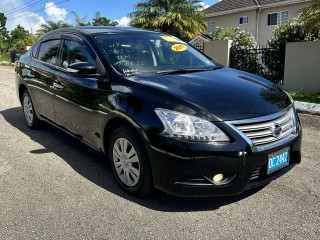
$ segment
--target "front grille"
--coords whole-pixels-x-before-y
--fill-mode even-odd
[[[265,150],[273,147],[278,144],[283,142],[296,134],[295,125],[296,125],[295,116],[293,109],[291,109],[280,113],[260,118],[237,121],[231,123],[234,127],[242,133],[251,141],[252,147],[259,151]]]

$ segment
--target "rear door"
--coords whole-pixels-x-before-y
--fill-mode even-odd
[[[26,76],[29,89],[35,107],[38,114],[47,119],[53,121],[55,120],[55,116],[53,108],[52,95],[52,89],[53,73],[57,67],[58,57],[58,52],[61,41],[61,35],[54,35],[56,36],[51,36],[43,40],[33,47],[32,56],[32,61],[26,66],[28,70]]]
[[[98,88],[98,79],[94,77],[76,75],[67,71],[68,66],[73,63],[80,62],[87,62],[95,66],[97,65],[96,60],[96,56],[94,52],[85,40],[77,36],[69,34],[63,36],[60,55],[59,69],[54,72],[54,79],[53,83],[54,93],[53,102],[56,118],[56,122],[61,126],[75,134],[80,138],[94,147],[99,147],[98,107],[99,102],[99,98],[103,96],[105,92]]]

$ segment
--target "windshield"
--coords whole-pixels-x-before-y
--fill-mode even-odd
[[[215,68],[216,66],[212,61],[184,42],[173,36],[163,34],[140,32],[142,33],[129,33],[103,34],[96,36],[96,39],[108,57],[112,65],[121,73],[128,76],[137,75],[148,75],[180,72],[182,73],[190,71],[203,71]]]

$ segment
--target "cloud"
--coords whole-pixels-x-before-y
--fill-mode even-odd
[[[17,27],[18,23],[20,25],[30,32],[31,32],[31,28],[34,33],[40,28],[41,24],[45,23],[45,22],[44,18],[37,13],[29,12],[31,11],[22,10],[26,5],[20,0],[19,0],[15,2],[15,6],[20,6],[20,8],[12,11],[9,10],[13,8],[9,8],[7,2],[5,1],[0,1],[0,8],[7,18],[6,27],[8,31],[10,31]],[[21,9],[21,11],[18,10]]]
[[[41,27],[41,24],[44,24],[45,22],[44,18],[38,14],[30,12],[26,12],[27,15],[17,19],[13,20],[13,24],[14,28],[19,24],[31,33],[31,31],[34,33],[36,33],[38,29],[42,28]]]
[[[66,15],[67,17],[67,10],[63,8],[59,8],[55,3],[51,2],[47,3],[46,3],[45,7],[45,11],[48,17],[48,20],[56,22],[59,21],[65,21]]]
[[[131,20],[132,19],[126,16],[123,17],[119,20],[114,20],[118,22],[118,26],[124,27],[128,27],[130,24]]]
[[[200,2],[199,5],[202,6],[203,9],[205,9],[209,7],[209,5],[204,2]]]

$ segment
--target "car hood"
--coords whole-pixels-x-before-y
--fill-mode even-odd
[[[272,114],[280,111],[292,104],[286,93],[274,84],[258,76],[244,72],[228,68],[216,69],[218,70],[180,74],[152,76],[138,76],[133,78],[136,82],[166,92],[190,103],[208,112],[221,120],[232,120],[253,118]]]

